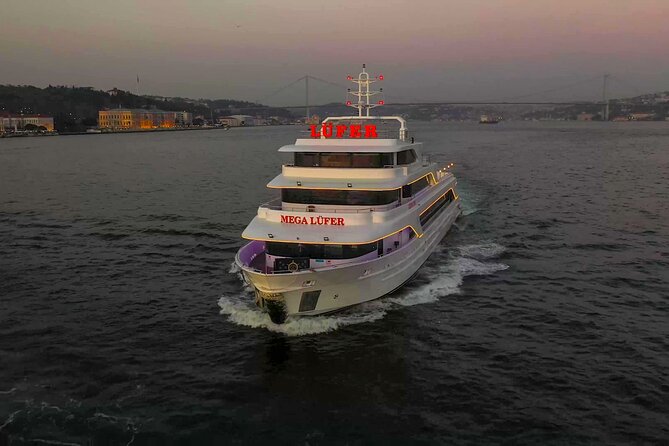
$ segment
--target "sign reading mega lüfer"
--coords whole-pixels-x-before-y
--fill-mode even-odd
[[[310,225],[322,225],[345,226],[345,218],[334,217],[312,216],[308,217],[289,215],[281,215],[281,223],[295,224]]]
[[[311,125],[311,138],[378,138],[376,125],[362,125],[358,124],[350,125],[345,125],[341,124],[335,125],[331,123],[325,123],[320,126],[316,125]]]

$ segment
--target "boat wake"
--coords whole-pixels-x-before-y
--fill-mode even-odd
[[[223,295],[219,300],[220,313],[236,324],[254,328],[261,328],[291,336],[302,336],[330,332],[346,326],[377,321],[383,318],[388,312],[399,308],[435,302],[442,298],[459,292],[463,279],[468,276],[480,276],[493,274],[509,267],[505,264],[494,261],[506,250],[503,246],[493,243],[479,244],[456,247],[442,246],[432,254],[413,282],[397,293],[329,315],[309,317],[289,317],[284,324],[274,324],[267,313],[263,312],[255,306],[251,289],[247,285],[241,293]],[[229,272],[241,276],[234,262]]]

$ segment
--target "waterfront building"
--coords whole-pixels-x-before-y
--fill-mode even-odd
[[[54,131],[54,124],[53,117],[39,114],[24,115],[4,113],[0,115],[0,133],[26,130],[26,126],[31,125],[38,127],[43,127],[50,132]]]
[[[173,112],[175,115],[175,122],[177,126],[191,126],[193,122],[193,114],[189,112]]]
[[[165,128],[171,128],[192,125],[192,113],[186,112],[179,112],[156,110],[134,109],[112,109],[108,110],[99,110],[98,125],[99,129],[122,130],[141,130]]]
[[[256,120],[253,116],[247,115],[232,115],[230,116],[226,116],[218,118],[218,122],[223,125],[231,127],[250,126],[256,126]]]

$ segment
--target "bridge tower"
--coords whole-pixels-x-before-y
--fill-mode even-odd
[[[602,101],[604,105],[603,110],[603,120],[608,122],[609,118],[609,101],[607,98],[607,87],[608,79],[610,76],[609,74],[605,74],[604,73],[603,78]]]

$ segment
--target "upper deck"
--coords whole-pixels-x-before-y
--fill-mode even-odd
[[[296,140],[295,144],[286,145],[280,148],[278,152],[327,152],[340,153],[344,152],[379,153],[393,153],[402,151],[409,148],[418,149],[422,148],[422,143],[409,142],[398,139],[383,139],[379,138],[371,139],[353,139],[301,138]]]

